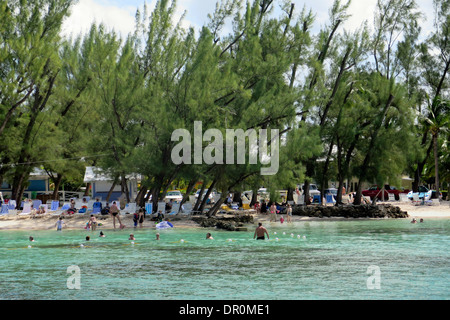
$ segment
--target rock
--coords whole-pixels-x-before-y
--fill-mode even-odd
[[[409,217],[407,212],[402,211],[399,207],[388,204],[373,205],[371,204],[356,205],[358,206],[350,205],[327,206],[317,205],[306,206],[304,205],[295,205],[293,208],[293,215],[307,216],[312,217],[335,217],[358,218],[405,218]]]
[[[192,220],[199,224],[202,227],[209,228],[213,228],[215,227],[221,229],[232,231],[242,231],[247,229],[243,227],[244,223],[253,223],[253,216],[249,215],[241,215],[243,216],[225,217],[220,217],[214,216],[210,217],[204,216],[197,217],[193,217]]]

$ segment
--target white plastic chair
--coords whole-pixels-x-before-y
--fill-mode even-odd
[[[412,197],[412,203],[415,205],[420,205],[422,201],[419,197],[419,195],[417,194],[413,194]]]
[[[26,216],[31,214],[31,207],[32,203],[28,202],[24,202],[22,212],[18,214],[20,215],[18,216]]]

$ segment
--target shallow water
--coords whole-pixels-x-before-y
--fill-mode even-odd
[[[249,226],[249,232],[232,232],[209,229],[179,229],[159,230],[161,241],[155,241],[156,230],[148,229],[104,230],[106,238],[98,237],[100,229],[94,232],[84,230],[42,231],[0,231],[0,299],[154,299],[158,300],[187,299],[231,300],[244,299],[256,300],[341,299],[450,299],[449,219],[429,219],[423,223],[412,224],[406,219],[395,220],[321,221],[264,224],[269,229],[270,240],[260,241],[253,240],[254,225]],[[80,289],[68,289],[68,279],[75,275],[68,272],[68,266],[78,266],[80,273]],[[133,245],[127,238],[133,232],[136,238]],[[212,233],[214,240],[205,240],[207,231]],[[28,242],[29,235],[34,235],[35,242]],[[86,235],[91,235],[91,242],[84,241]]]

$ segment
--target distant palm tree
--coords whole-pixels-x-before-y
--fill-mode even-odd
[[[432,103],[428,105],[428,114],[424,119],[428,125],[428,128],[432,136],[433,144],[434,155],[435,175],[436,195],[439,196],[439,171],[438,144],[438,140],[440,133],[445,133],[449,132],[450,122],[450,100],[442,99],[438,96]]]

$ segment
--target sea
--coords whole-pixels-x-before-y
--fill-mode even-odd
[[[233,301],[254,300],[448,300],[450,296],[450,219],[430,219],[420,223],[411,224],[410,219],[375,219],[325,221],[298,221],[294,223],[264,223],[270,237],[263,240],[253,239],[255,224],[246,225],[247,231],[227,231],[215,229],[176,227],[159,230],[152,228],[99,229],[95,231],[83,230],[42,230],[0,231],[0,300],[229,300]],[[206,240],[207,231],[214,239]],[[129,240],[130,233],[134,234],[135,240]],[[98,237],[101,230],[106,237]],[[160,233],[160,240],[156,240],[156,233]],[[31,235],[35,242],[28,240]]]

